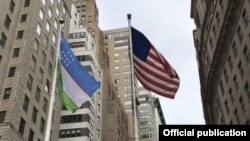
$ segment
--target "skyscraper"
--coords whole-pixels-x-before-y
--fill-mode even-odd
[[[109,99],[103,103],[103,105],[107,104],[107,108],[104,108],[105,106],[103,108],[104,112],[103,110],[103,141],[118,141],[116,140],[123,141],[127,141],[129,140],[128,135],[128,118],[124,108],[120,100],[117,96],[117,93],[113,86],[111,92],[111,96],[107,98]]]
[[[64,35],[68,35],[69,24],[71,4],[70,0],[66,1],[60,0],[43,0],[39,1],[21,0],[1,0],[0,5],[0,76],[0,141],[10,140],[21,141],[44,140],[45,133],[48,114],[48,107],[51,94],[52,79],[55,66],[55,54],[57,50],[58,43],[58,39],[60,35],[59,30],[59,19],[63,18],[65,22],[63,29]],[[61,104],[57,97],[55,101],[55,105],[53,111],[53,128],[51,130],[51,140],[57,140],[59,127],[59,119],[61,108]]]
[[[156,119],[154,102],[154,98],[151,93],[151,92],[142,87],[139,87],[138,90],[139,103],[138,107],[139,119],[139,123],[140,139],[143,141],[149,140],[152,141],[158,141],[158,136],[157,132],[158,126],[156,123]]]
[[[84,103],[80,109],[73,113],[63,108],[61,115],[61,122],[59,135],[60,141],[74,140],[93,141],[97,141],[102,140],[102,130],[101,132],[102,124],[101,120],[102,118],[102,92],[99,88],[95,93],[90,100]],[[74,2],[71,9],[71,15],[73,15],[71,19],[69,38],[69,42],[76,57],[87,70],[99,81],[102,79],[102,72],[99,63],[97,62],[96,53],[98,48],[95,44],[94,39],[88,31],[87,33],[87,28],[80,26],[81,13],[79,13]]]
[[[134,140],[134,133],[133,108],[132,89],[131,70],[131,66],[129,52],[129,39],[128,28],[118,28],[120,29],[116,29],[104,31],[104,48],[108,50],[109,60],[109,69],[111,77],[111,81],[114,85],[114,89],[116,90],[117,95],[120,99],[123,106],[128,116],[128,130],[129,140]]]
[[[159,99],[159,98],[154,97],[154,109],[155,109],[154,111],[155,115],[156,129],[156,134],[159,135],[159,129],[159,125],[166,125],[166,124],[163,112],[161,106]],[[157,141],[158,139],[158,137],[160,136],[157,136]]]
[[[205,118],[207,124],[249,124],[250,116],[250,40],[250,0],[244,0],[239,1],[229,0],[215,0],[211,1],[207,0],[192,0],[191,7],[191,16],[194,20],[197,28],[193,31],[195,47],[197,54],[198,65],[201,85],[201,93]]]

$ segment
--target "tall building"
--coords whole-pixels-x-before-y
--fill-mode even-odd
[[[128,131],[128,119],[127,114],[123,105],[121,102],[120,98],[118,96],[116,88],[112,80],[110,79],[112,74],[111,75],[110,68],[110,61],[109,52],[108,48],[101,47],[104,49],[100,52],[102,52],[101,57],[102,58],[101,65],[102,70],[105,75],[103,77],[103,84],[105,84],[105,87],[103,87],[103,95],[102,100],[103,98],[102,109],[102,132],[103,138],[102,136],[103,141],[127,141],[129,140]],[[104,42],[102,42],[102,45],[104,45]],[[102,33],[102,37],[104,37],[103,35]]]
[[[83,104],[77,111],[73,113],[69,111],[64,108],[61,113],[61,122],[59,136],[59,141],[70,141],[74,140],[91,141],[102,141],[102,121],[101,123],[102,115],[102,92],[100,88],[94,94],[91,99]],[[71,10],[71,15],[72,15],[70,27],[69,40],[70,45],[71,43],[72,50],[77,58],[84,67],[99,81],[102,79],[102,71],[100,70],[100,66],[97,60],[96,56],[96,52],[98,48],[95,44],[94,39],[87,31],[87,28],[83,27],[84,26],[79,26],[80,22],[80,14],[73,3]]]
[[[104,113],[103,118],[104,123],[103,127],[103,141],[128,141],[128,122],[127,115],[123,106],[121,103],[120,99],[117,97],[117,93],[113,86],[110,93],[111,95],[105,103],[107,104],[107,108],[102,108],[106,110],[102,112]]]
[[[156,119],[154,102],[154,98],[151,94],[151,92],[142,87],[139,87],[138,89],[139,105],[136,107],[138,107],[139,125],[139,129],[140,133],[139,136],[141,141],[158,141],[158,135],[157,133],[158,125],[156,125]]]
[[[39,1],[23,0],[1,0],[0,3],[0,140],[3,141],[11,140],[16,141],[23,141],[44,140],[45,133],[48,114],[48,107],[51,95],[51,89],[54,69],[55,67],[55,54],[58,48],[58,39],[60,35],[59,30],[59,19],[62,18],[65,20],[63,31],[67,36],[68,34],[71,4],[71,0],[43,0]],[[53,111],[53,123],[51,131],[51,140],[58,140],[59,123],[61,108],[60,100],[56,96],[55,105]]]
[[[154,98],[154,111],[155,115],[156,129],[156,135],[158,135],[161,134],[159,132],[159,125],[166,125],[166,124],[163,112],[161,106],[159,99],[159,98],[154,97],[153,100]],[[160,140],[158,138],[160,137],[158,136],[157,136],[157,140]]]
[[[99,12],[96,4],[96,0],[72,0],[73,4],[76,6],[77,12],[78,14],[79,12],[79,22],[78,26],[86,28],[88,33],[90,33],[93,38],[94,38],[96,46],[99,48],[102,46],[101,41],[102,43],[101,32],[98,24],[99,22],[98,17],[99,19]],[[101,53],[100,50],[97,50],[97,57],[99,57]]]
[[[193,32],[195,45],[196,49],[201,87],[201,93],[203,104],[204,115],[207,124],[249,124],[250,116],[250,40],[250,0],[242,0],[238,1],[232,0],[192,0],[191,7],[191,16],[194,20],[197,28]]]
[[[128,28],[119,28],[121,29],[116,29],[104,31],[104,48],[107,50],[109,58],[109,69],[111,77],[111,81],[114,86],[115,91],[116,89],[116,93],[122,104],[128,116],[128,132],[129,140],[134,140],[135,136],[134,125],[133,104],[132,93],[131,66],[129,52],[129,39]]]

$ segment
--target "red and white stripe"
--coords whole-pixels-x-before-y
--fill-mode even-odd
[[[150,51],[147,58],[146,62],[143,61],[134,55],[133,54],[134,66],[135,74],[144,87],[149,90],[165,97],[174,98],[177,91],[179,87],[179,78],[175,71],[169,64],[161,54],[153,47],[151,47]]]

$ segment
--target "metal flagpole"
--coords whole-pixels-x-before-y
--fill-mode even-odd
[[[130,52],[131,69],[132,83],[132,92],[133,108],[133,115],[134,121],[133,119],[134,129],[134,140],[137,141],[138,141],[138,133],[137,118],[136,113],[137,115],[136,110],[136,104],[135,89],[135,84],[134,86],[135,82],[134,69],[133,54],[132,40],[131,25],[131,14],[127,14],[128,24],[129,34]]]
[[[62,26],[64,22],[63,18],[62,20],[61,18],[59,21],[59,34],[57,46],[56,51],[56,59],[54,73],[52,86],[50,94],[51,96],[49,106],[49,108],[47,122],[46,130],[45,135],[45,141],[49,141],[50,140],[50,136],[52,123],[52,119],[54,106],[55,96],[56,83],[57,75],[57,66],[59,58],[60,44],[61,38]]]

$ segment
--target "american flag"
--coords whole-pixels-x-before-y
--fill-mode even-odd
[[[145,88],[153,92],[162,96],[170,98],[174,98],[177,91],[178,90],[180,81],[177,73],[176,72],[163,56],[157,51],[146,37],[139,31],[132,27],[131,28],[132,39],[133,51],[133,57],[135,74],[137,78]]]

